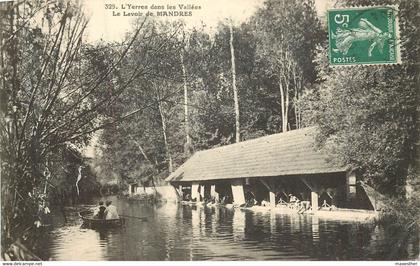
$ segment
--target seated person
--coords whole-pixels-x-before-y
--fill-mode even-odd
[[[209,197],[204,197],[204,204],[212,203],[212,199]]]
[[[266,206],[264,207],[270,206],[270,203],[268,201],[264,200],[261,201],[261,206]]]
[[[255,195],[250,191],[249,191],[245,193],[245,203],[244,207],[251,207],[255,205],[256,205]]]
[[[99,205],[96,209],[95,207],[93,218],[98,219],[105,219],[106,215],[106,206],[105,208],[104,203],[105,202],[101,201],[100,200]]]
[[[298,212],[301,213],[302,213],[310,209],[310,201],[301,201],[301,204],[300,204]]]
[[[107,201],[106,204],[106,212],[105,210],[106,215],[106,219],[118,219],[119,217],[116,207],[113,204],[112,206],[112,201]]]
[[[191,195],[190,194],[186,194],[184,198],[185,198],[185,201],[191,201]]]
[[[296,208],[299,204],[300,200],[295,196],[293,194],[289,194],[290,197],[289,202],[293,208]]]
[[[244,203],[243,207],[251,207],[255,205],[256,205],[256,200],[253,198],[248,198],[250,199],[246,200],[245,205]]]
[[[302,203],[302,207],[306,210],[310,209],[310,201],[306,200],[301,202]]]

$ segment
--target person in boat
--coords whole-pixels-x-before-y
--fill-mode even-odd
[[[106,215],[106,213],[105,213],[107,208],[104,206],[104,202],[103,201],[99,201],[98,206],[99,207],[95,208],[93,218],[98,219],[105,219]]]
[[[117,209],[113,204],[112,206],[112,201],[107,201],[106,204],[106,219],[118,219],[119,217],[117,210]]]

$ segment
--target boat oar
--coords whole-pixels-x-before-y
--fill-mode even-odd
[[[149,220],[146,218],[148,217],[141,217],[126,215],[118,215],[122,217],[132,218],[139,219],[145,221]]]

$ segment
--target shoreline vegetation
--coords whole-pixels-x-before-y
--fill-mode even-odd
[[[89,21],[85,15],[83,2],[74,0],[60,1],[22,1],[0,2],[1,37],[0,118],[2,232],[1,237],[1,256],[3,260],[35,260],[37,255],[32,252],[35,240],[45,233],[43,219],[51,214],[51,205],[58,205],[63,213],[65,206],[77,204],[90,197],[110,193],[117,188],[120,192],[133,182],[145,187],[154,187],[164,183],[164,179],[195,152],[281,132],[316,126],[318,130],[316,138],[317,149],[330,155],[330,162],[355,170],[364,182],[390,199],[379,222],[406,237],[419,227],[420,201],[419,158],[420,114],[419,104],[420,66],[420,2],[407,0],[344,0],[336,4],[341,7],[365,5],[398,5],[402,56],[402,64],[387,66],[357,66],[332,68],[328,63],[327,25],[324,16],[317,13],[314,0],[266,0],[247,21],[222,20],[212,33],[204,23],[190,30],[182,20],[175,21],[149,17],[139,17],[128,31],[123,42],[100,41],[94,44],[84,38]],[[88,157],[81,152],[91,145],[95,139],[95,157]],[[162,200],[149,196],[144,196],[144,200]]]

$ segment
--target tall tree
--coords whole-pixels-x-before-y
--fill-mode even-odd
[[[72,178],[71,183],[76,184],[77,172],[66,175],[55,172],[59,160],[66,160],[58,156],[73,147],[83,147],[87,144],[93,132],[114,121],[106,119],[101,113],[113,103],[132,81],[134,76],[139,77],[144,76],[143,69],[136,68],[126,72],[122,82],[115,82],[118,78],[115,74],[135,41],[146,43],[141,25],[133,33],[126,43],[115,50],[104,47],[93,47],[85,45],[83,37],[88,22],[83,15],[82,7],[73,1],[55,1],[51,2],[39,1],[21,1],[2,4],[2,23],[2,67],[2,100],[5,104],[2,110],[1,133],[2,179],[2,234],[2,255],[12,257],[18,254],[6,253],[7,248],[16,241],[20,241],[40,225],[39,210],[46,207],[52,194],[53,185],[61,182],[53,178],[65,177]],[[109,50],[111,55],[102,61],[89,57],[93,54],[100,55]],[[110,94],[100,97],[102,91],[111,87]],[[145,51],[151,51],[151,47],[145,47]]]
[[[234,40],[233,35],[234,37],[233,28],[233,22],[231,18],[229,21],[229,27],[230,37],[229,42],[231,58],[231,64],[232,84],[234,101],[235,115],[235,137],[236,143],[240,142],[240,117],[239,106],[238,91],[236,83],[236,74],[235,55],[235,51],[233,42]]]
[[[188,92],[187,75],[186,68],[184,60],[184,49],[181,49],[180,55],[181,65],[182,74],[183,78],[184,96],[184,121],[185,125],[186,145],[186,152],[188,151],[189,147],[191,144],[190,132],[189,119],[189,114],[188,107],[189,103],[188,98]]]
[[[324,34],[321,30],[320,23],[317,17],[313,1],[309,0],[305,1],[266,1],[262,7],[253,18],[252,22],[255,26],[255,30],[258,41],[257,51],[259,63],[265,67],[262,74],[278,87],[281,116],[281,131],[285,132],[290,128],[300,128],[300,112],[298,104],[298,100],[304,88],[310,86],[315,80],[316,76],[312,61],[314,57],[316,45],[320,43]],[[294,117],[289,116],[293,110]]]
[[[135,42],[124,65],[120,70],[121,75],[136,67],[145,68],[145,76],[138,76],[122,95],[114,102],[117,117],[137,110],[141,110],[134,115],[119,124],[119,129],[114,134],[111,127],[106,127],[100,137],[101,142],[100,149],[104,151],[98,160],[105,162],[112,162],[115,166],[114,173],[123,181],[132,181],[145,182],[150,179],[158,183],[184,158],[183,148],[185,143],[185,128],[183,123],[185,111],[184,92],[185,86],[188,82],[182,70],[183,64],[187,72],[185,59],[180,60],[180,52],[185,52],[182,41],[178,39],[180,32],[182,35],[182,23],[164,23],[152,20],[146,23],[147,33],[150,37],[147,44],[140,42]],[[112,147],[120,156],[108,156],[108,152]],[[109,111],[104,109],[104,115],[109,116]],[[151,51],[145,50],[145,47],[154,47]],[[135,143],[135,148],[130,147]]]
[[[326,46],[321,50],[316,60],[319,66],[320,79],[321,83],[319,89],[307,94],[304,100],[306,124],[315,124],[319,127],[318,141],[321,148],[328,150],[334,160],[346,166],[350,166],[360,173],[360,178],[383,193],[391,196],[400,197],[404,195],[406,183],[418,179],[416,163],[416,143],[418,143],[418,98],[419,76],[420,70],[417,61],[420,49],[420,31],[416,25],[420,22],[420,7],[418,2],[400,0],[402,1],[387,1],[386,4],[398,5],[401,30],[401,42],[404,60],[402,64],[393,66],[371,66],[367,68],[354,67],[344,68],[330,68],[328,63]],[[345,6],[364,5],[366,1],[348,1],[341,3]],[[370,5],[377,2],[371,0]],[[378,5],[385,3],[377,1]]]

